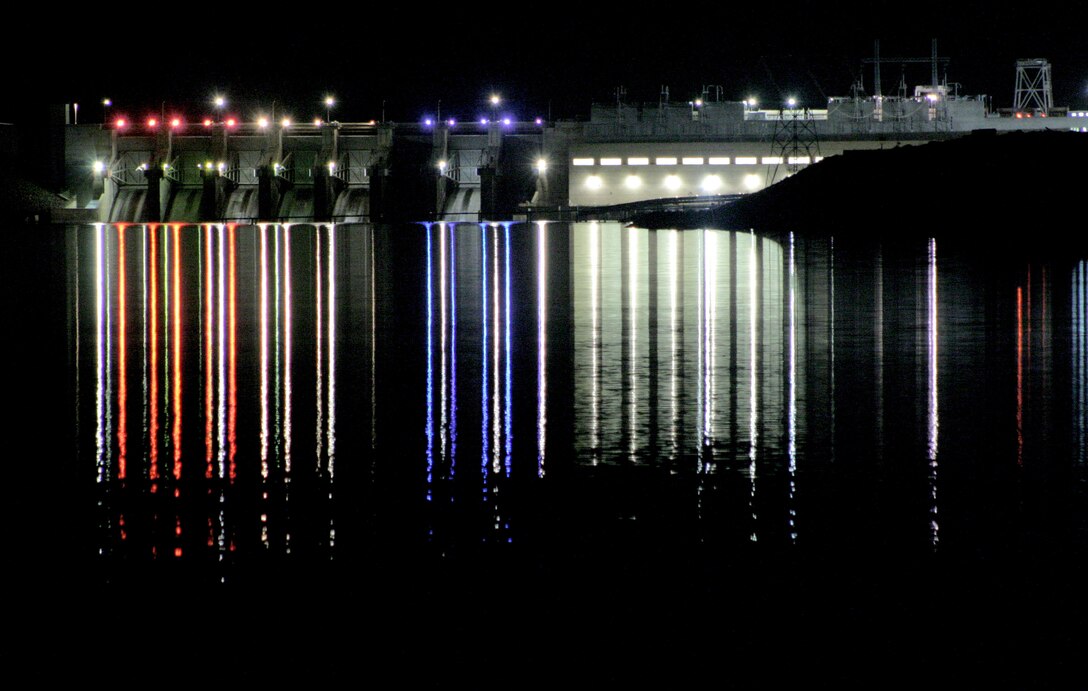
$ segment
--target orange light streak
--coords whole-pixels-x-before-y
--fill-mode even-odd
[[[229,478],[233,481],[236,477],[236,429],[237,407],[236,344],[236,251],[235,224],[228,224],[229,260],[230,281],[229,288],[229,345],[230,349],[229,378],[228,437],[229,449]]]
[[[209,223],[206,227],[206,250],[205,254],[206,274],[205,278],[206,316],[204,327],[205,331],[205,423],[206,467],[206,478],[210,479],[213,475],[212,463],[213,459],[213,331],[213,290],[212,227]]]
[[[150,322],[151,366],[150,398],[151,402],[150,417],[150,464],[149,475],[152,480],[158,479],[158,434],[159,430],[158,413],[158,285],[157,258],[157,228],[154,224],[147,229],[150,235],[150,270],[151,318]]]
[[[126,356],[126,281],[124,235],[125,225],[118,224],[118,264],[119,268],[118,289],[118,306],[119,310],[118,327],[119,371],[118,406],[119,417],[117,434],[119,447],[118,464],[118,479],[123,480],[127,477],[127,379]]]
[[[181,293],[180,264],[180,224],[173,224],[173,242],[174,246],[173,259],[174,341],[174,416],[173,425],[174,461],[173,473],[175,479],[180,479],[182,466],[181,457],[182,388],[181,341]]]

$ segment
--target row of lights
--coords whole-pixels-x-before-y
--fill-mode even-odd
[[[714,193],[720,191],[723,185],[721,177],[717,175],[709,175],[704,177],[699,188],[706,193]],[[665,176],[662,185],[665,189],[674,192],[680,189],[683,185],[683,180],[676,174]],[[751,190],[759,188],[763,182],[761,176],[754,174],[748,174],[743,177],[743,184],[746,189]],[[600,175],[589,175],[585,181],[585,186],[592,191],[602,190],[604,186],[604,182]],[[642,188],[642,179],[636,175],[628,175],[624,181],[624,187],[633,191]]]
[[[548,168],[548,164],[546,158],[538,158],[533,165],[533,169],[539,174],[544,174]],[[444,175],[448,167],[448,162],[443,159],[436,162],[436,168]]]
[[[235,128],[240,122],[236,117],[232,116],[222,119],[222,111],[226,105],[226,100],[223,96],[217,95],[211,100],[217,111],[220,122],[228,128]],[[324,121],[319,117],[314,118],[313,125],[318,126],[331,121],[331,108],[337,101],[330,95],[325,97],[323,102],[326,108],[326,117]],[[118,117],[113,122],[115,128],[119,130],[127,128],[131,123],[125,117]],[[161,124],[159,118],[151,116],[146,119],[145,124],[148,129],[157,129]],[[171,129],[178,129],[186,123],[179,117],[175,116],[169,119],[168,124]],[[261,115],[256,122],[257,128],[264,129],[269,127],[270,119]],[[201,121],[204,127],[209,128],[217,123],[211,118],[206,117]],[[283,118],[280,122],[281,127],[287,128],[293,125],[291,118]],[[108,98],[101,102],[107,109],[113,105],[112,100]]]
[[[320,126],[331,121],[331,109],[336,103],[334,96],[328,95],[323,102],[326,108],[326,117],[324,121],[318,117],[313,120],[314,126]],[[494,122],[507,126],[514,124],[514,119],[508,115],[501,118],[480,117],[479,125],[487,125]],[[226,107],[226,98],[216,95],[212,101],[221,118],[221,111]],[[125,117],[119,117],[114,120],[115,129],[125,129],[130,123]],[[184,124],[180,117],[174,117],[169,120],[170,129],[177,129]],[[159,118],[149,117],[146,121],[147,128],[154,129],[160,125]],[[222,121],[229,129],[237,126],[240,122],[234,116]],[[501,104],[501,97],[493,93],[488,100],[494,109]],[[259,128],[264,129],[269,126],[268,118],[261,116],[256,123]],[[427,127],[434,126],[438,120],[428,117],[422,121]],[[202,124],[206,127],[211,127],[216,123],[210,118],[204,118]],[[289,127],[293,124],[289,118],[284,118],[281,122],[281,126],[285,128]],[[449,118],[444,121],[450,127],[454,127],[457,123],[456,118]],[[113,105],[111,99],[103,99],[103,105],[108,108]],[[543,125],[543,118],[537,116],[533,122],[539,126]],[[368,124],[377,124],[372,119]]]
[[[508,116],[500,119],[492,120],[486,117],[479,117],[478,124],[483,125],[487,125],[492,123],[501,124],[505,126],[512,126],[516,121],[512,118]],[[422,122],[425,127],[432,127],[438,122],[435,118],[426,117]],[[459,123],[455,118],[448,118],[443,122],[449,127],[453,127]],[[538,126],[542,126],[544,121],[542,117],[536,117],[533,122]]]
[[[187,124],[179,117],[174,117],[165,122],[172,129],[178,129]],[[119,130],[127,128],[131,123],[124,116],[114,119],[114,127]],[[150,117],[145,122],[147,129],[156,129],[162,124],[158,118]],[[269,119],[265,117],[259,117],[255,124],[259,129],[267,129],[271,124]],[[229,117],[221,123],[228,128],[234,128],[240,124],[239,120],[234,117]],[[208,129],[217,123],[211,118],[204,118],[201,124]],[[281,127],[288,128],[294,124],[290,118],[283,118],[280,122]],[[325,122],[318,118],[312,123],[318,127]]]

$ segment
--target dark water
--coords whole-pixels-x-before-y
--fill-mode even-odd
[[[7,274],[12,305],[9,368],[10,566],[22,576],[26,657],[47,664],[72,659],[118,676],[373,679],[390,673],[425,683],[470,679],[481,685],[648,678],[681,684],[705,677],[769,682],[787,675],[862,681],[948,663],[963,674],[1014,674],[1022,681],[1043,681],[1081,650],[1088,519],[1086,432],[1088,424],[1088,264],[1082,256],[991,261],[981,249],[938,242],[861,243],[794,235],[774,239],[719,231],[644,231],[609,223],[426,226],[105,226],[17,232]]]

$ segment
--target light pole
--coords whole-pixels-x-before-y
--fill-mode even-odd
[[[222,95],[216,95],[213,99],[213,103],[216,109],[217,116],[216,119],[217,123],[222,123],[222,113],[224,106],[225,108],[226,100]]]
[[[326,123],[331,123],[331,107],[335,104],[335,100],[333,96],[327,95],[324,100],[324,103],[326,107]]]

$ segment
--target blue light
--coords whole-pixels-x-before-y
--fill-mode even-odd
[[[507,126],[508,126],[512,123],[511,118],[507,117],[502,118],[502,123]]]
[[[484,117],[480,118],[479,122],[481,125],[485,125],[488,124],[489,120],[486,118],[482,118]]]
[[[539,126],[544,124],[543,123],[543,119],[541,117],[537,117],[536,119],[535,117],[535,124]]]
[[[505,277],[505,381],[504,412],[505,434],[505,473],[508,478],[511,472],[512,442],[512,407],[511,398],[512,390],[511,355],[511,328],[510,293],[510,223],[504,223]]]
[[[489,299],[487,277],[488,273],[487,260],[488,255],[487,240],[487,227],[486,223],[480,223],[482,250],[481,254],[482,302],[482,320],[483,334],[481,351],[482,355],[481,412],[482,451],[481,466],[483,476],[486,480],[488,473],[489,440],[488,393],[488,297]],[[487,486],[485,481],[483,493],[487,494]]]
[[[434,121],[430,118],[426,118],[424,121],[424,125],[429,127],[433,125]]]
[[[454,118],[450,118],[447,122],[448,126],[452,127],[456,125],[456,121]]]
[[[455,225],[451,222],[449,234],[450,260],[450,298],[451,320],[451,372],[450,431],[450,440],[451,444],[449,473],[451,481],[455,477],[456,467],[457,435],[457,320],[456,297],[456,260]]]
[[[431,502],[432,496],[434,432],[433,404],[433,292],[431,234],[432,226],[428,223],[424,223],[426,238],[427,265],[426,270],[427,312],[427,337],[426,341],[427,353],[426,402],[426,414],[425,435],[427,440],[426,451],[426,479],[427,485],[426,500]]]

